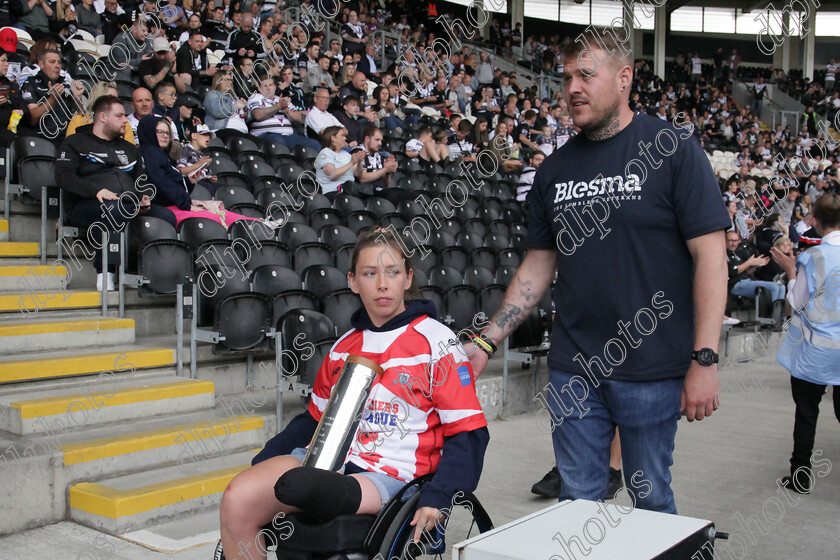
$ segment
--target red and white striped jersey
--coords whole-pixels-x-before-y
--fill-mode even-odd
[[[452,331],[440,322],[423,315],[400,327],[384,332],[352,329],[336,342],[319,370],[308,411],[319,421],[347,357],[351,355],[366,357],[381,365],[385,373],[375,380],[358,430],[346,460],[364,469],[389,475],[407,482],[435,470],[440,460],[444,437],[485,427],[487,423],[477,397],[468,357]]]

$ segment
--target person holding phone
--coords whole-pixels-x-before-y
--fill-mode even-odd
[[[4,51],[0,51],[0,146],[7,147],[16,136],[15,132],[8,128],[13,114],[17,114],[21,121],[24,116],[28,119],[28,109],[23,101],[20,89],[16,82],[9,80],[6,76],[9,65],[8,54]]]
[[[202,153],[208,148],[210,141],[215,135],[206,124],[194,124],[188,128],[187,134],[189,141],[183,147],[180,157],[176,166],[179,171],[193,182],[207,189],[210,194],[214,194],[217,188],[217,177],[213,176],[208,167],[213,158]]]
[[[347,145],[347,129],[343,127],[331,126],[322,131],[321,140],[323,148],[317,156],[315,162],[316,178],[324,195],[331,200],[340,192],[343,184],[352,180],[361,174],[361,169],[357,164],[365,157],[366,151],[360,147],[352,152],[344,150]]]
[[[388,189],[391,174],[397,170],[397,163],[395,157],[388,152],[379,151],[384,137],[381,130],[371,124],[363,132],[363,147],[366,155],[357,165],[360,169],[358,176],[359,183],[371,183],[378,196],[383,196],[396,204],[406,198],[405,191],[399,191],[395,189]]]

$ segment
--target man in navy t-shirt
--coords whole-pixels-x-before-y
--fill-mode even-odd
[[[484,369],[489,353],[528,316],[556,275],[554,298],[556,311],[548,359],[550,384],[533,399],[543,404],[551,421],[555,456],[562,483],[559,499],[603,500],[607,493],[609,448],[615,429],[619,428],[626,483],[639,508],[676,513],[669,471],[678,419],[682,410],[690,421],[704,419],[718,406],[717,348],[727,292],[727,275],[724,231],[731,226],[710,164],[688,126],[675,125],[629,109],[629,98],[633,74],[632,60],[608,34],[600,38],[609,53],[595,47],[581,53],[581,43],[571,42],[565,54],[565,95],[572,119],[581,132],[548,157],[538,171],[529,196],[528,251],[499,308],[478,343],[471,359],[476,376]]]

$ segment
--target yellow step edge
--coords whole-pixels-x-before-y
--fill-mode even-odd
[[[0,311],[18,311],[33,314],[40,310],[99,307],[101,303],[101,293],[97,291],[73,291],[65,292],[57,290],[53,293],[22,293],[0,294]]]
[[[61,446],[64,453],[64,464],[68,465],[86,462],[164,447],[183,445],[188,442],[216,437],[222,437],[226,440],[229,434],[261,429],[264,424],[263,418],[258,416],[237,416],[232,418],[224,418],[193,424],[177,426],[94,440]]]
[[[48,274],[52,276],[67,276],[67,269],[62,266],[50,266],[32,265],[28,266],[24,265],[7,265],[5,266],[0,266],[0,276],[28,276],[33,278],[39,276],[44,276]]]
[[[39,242],[13,242],[5,241],[0,243],[0,257],[14,257],[35,256],[39,255]]]
[[[251,465],[240,465],[215,471],[128,490],[118,490],[93,483],[80,483],[72,486],[69,490],[70,507],[95,515],[112,519],[129,516],[190,500],[223,492],[231,479]]]
[[[120,389],[116,386],[117,392],[112,395],[98,391],[94,391],[88,394],[71,394],[9,403],[11,408],[21,410],[20,415],[22,419],[36,418],[42,416],[46,417],[68,412],[74,402],[80,402],[87,410],[143,402],[191,396],[208,393],[214,393],[215,387],[212,381],[183,381]]]
[[[113,370],[115,362],[119,360],[127,368],[161,367],[173,364],[175,360],[175,351],[170,348],[152,348],[117,352],[38,359],[8,361],[0,363],[0,382],[21,381],[94,373]]]
[[[0,232],[8,232],[9,230],[9,221],[5,219],[0,219]]]
[[[0,337],[15,336],[23,336],[53,333],[64,333],[86,331],[102,331],[120,329],[134,329],[135,324],[133,319],[106,318],[96,318],[92,319],[85,319],[65,321],[37,322],[6,324],[0,324]]]

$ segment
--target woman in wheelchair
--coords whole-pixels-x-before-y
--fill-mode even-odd
[[[417,508],[411,522],[416,543],[425,529],[432,529],[457,492],[471,493],[477,486],[489,437],[486,421],[477,398],[468,358],[453,332],[435,319],[436,311],[432,301],[411,298],[413,269],[402,243],[382,227],[361,233],[354,247],[348,279],[352,291],[360,296],[363,306],[352,315],[353,328],[336,341],[318,372],[308,410],[293,419],[283,431],[270,440],[248,468],[233,479],[224,492],[220,512],[222,544],[226,560],[254,558],[254,549],[265,557],[266,545],[261,529],[280,513],[304,512],[323,523],[343,514],[375,514],[409,481],[432,472],[432,479],[420,487]],[[385,372],[374,381],[360,426],[343,468],[338,473],[300,466],[346,358],[354,353],[379,363]]]

